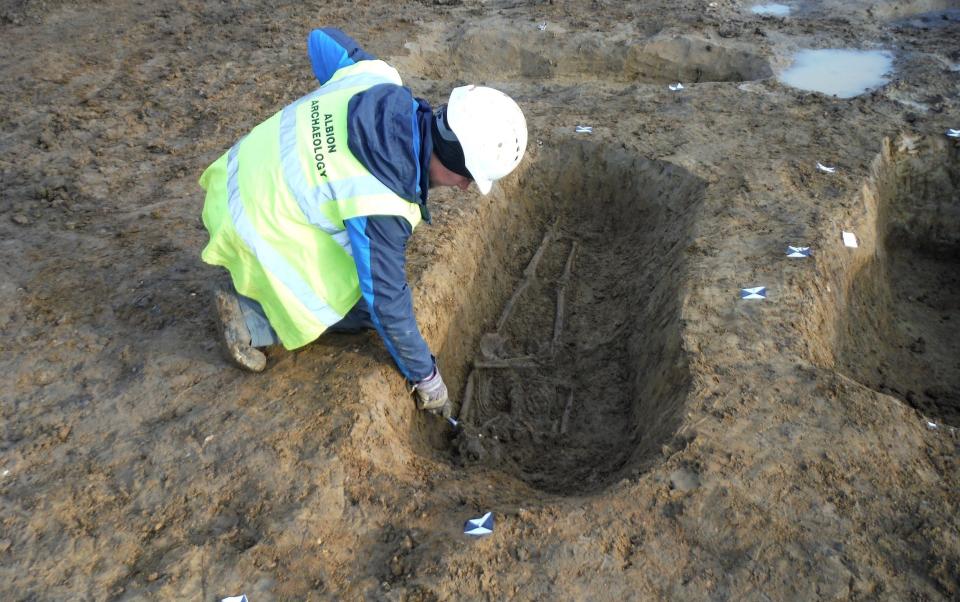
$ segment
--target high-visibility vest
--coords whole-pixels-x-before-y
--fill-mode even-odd
[[[205,262],[228,269],[238,292],[259,302],[285,348],[296,349],[316,339],[330,326],[342,319],[360,298],[359,280],[344,219],[367,215],[394,215],[406,218],[414,229],[421,219],[420,207],[395,194],[368,171],[350,151],[347,141],[347,105],[352,96],[380,83],[402,84],[398,72],[382,61],[366,60],[338,70],[325,85],[289,105],[259,125],[204,171],[199,184],[207,191],[202,217],[211,239],[200,255]]]

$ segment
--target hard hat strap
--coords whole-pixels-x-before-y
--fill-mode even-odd
[[[437,108],[432,119],[431,133],[434,151],[444,166],[451,171],[467,178],[474,179],[466,167],[463,149],[455,133],[450,128],[446,116],[446,104]]]

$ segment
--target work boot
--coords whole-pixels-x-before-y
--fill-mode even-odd
[[[232,363],[241,369],[256,373],[264,370],[266,366],[266,357],[261,351],[251,345],[251,337],[236,296],[222,289],[217,289],[214,294],[215,305],[218,319],[217,324],[220,342],[226,358]]]

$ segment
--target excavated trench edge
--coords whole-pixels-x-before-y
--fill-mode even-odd
[[[493,28],[480,26],[462,29],[446,40],[434,43],[426,40],[408,46],[408,54],[392,59],[406,72],[432,79],[442,79],[454,73],[469,81],[487,80],[498,81],[534,80],[541,81],[574,81],[595,80],[660,84],[678,82],[730,82],[751,81],[771,77],[773,73],[768,61],[745,46],[693,36],[659,35],[643,40],[610,40],[607,35],[592,32],[564,33],[524,31],[511,26]]]
[[[866,241],[874,241],[873,253],[853,269],[846,289],[847,302],[839,318],[835,344],[838,369],[868,387],[903,400],[931,419],[960,427],[960,311],[955,300],[960,293],[960,150],[950,142],[941,137],[920,139],[910,138],[884,142],[884,151],[874,162],[872,175],[863,192],[871,220],[867,226]]]

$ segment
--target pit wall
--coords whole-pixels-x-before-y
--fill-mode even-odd
[[[704,198],[705,182],[674,164],[642,160],[613,152],[606,162],[620,165],[599,171],[595,181],[580,182],[582,193],[607,190],[597,201],[609,220],[601,230],[636,247],[633,251],[624,248],[622,255],[631,258],[620,288],[627,293],[622,300],[627,306],[626,357],[631,366],[632,386],[628,393],[632,406],[632,435],[623,441],[631,451],[623,456],[623,471],[610,471],[609,480],[628,474],[634,475],[660,459],[662,445],[673,436],[680,425],[692,380],[688,358],[682,343],[681,309],[688,282],[687,248],[692,242],[696,218]],[[580,204],[581,211],[595,211],[586,204]]]
[[[956,143],[939,136],[934,138],[900,138],[896,148],[887,140],[884,145],[884,152],[873,165],[872,182],[865,187],[864,194],[876,197],[871,201],[879,206],[878,229],[881,235],[878,241],[880,248],[878,254],[881,258],[889,246],[908,246],[927,253],[943,256],[953,253],[960,245],[960,205],[958,201],[960,152]]]

